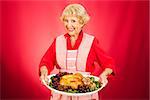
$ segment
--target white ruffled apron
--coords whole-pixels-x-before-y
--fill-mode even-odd
[[[86,70],[86,61],[92,44],[94,37],[85,33],[83,35],[83,38],[81,43],[78,49],[79,50],[67,50],[66,47],[66,40],[64,36],[65,35],[62,35],[56,38],[56,58],[57,62],[60,66],[61,67],[60,72],[65,72],[76,73],[78,72],[82,74],[88,74],[89,76],[90,72],[85,72]],[[99,100],[98,93],[92,94],[94,95],[80,96],[70,96],[58,94],[52,91],[52,93],[51,100]]]

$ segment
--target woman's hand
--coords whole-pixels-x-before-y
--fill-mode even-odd
[[[48,71],[48,70],[46,66],[42,66],[40,69],[41,76],[40,77],[41,83],[44,84],[44,80],[47,84],[48,82],[48,77],[47,79]]]
[[[106,86],[108,82],[107,77],[108,76],[102,73],[100,76],[100,80],[99,80],[105,88],[105,86]]]
[[[113,72],[112,69],[108,68],[106,68],[102,73],[100,76],[100,80],[99,80],[105,88],[106,84],[107,86],[108,80],[107,78],[108,76],[109,75]]]

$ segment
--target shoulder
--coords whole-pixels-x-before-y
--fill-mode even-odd
[[[54,38],[51,43],[50,48],[55,48],[56,44],[56,41],[59,39],[57,38],[64,37],[64,34],[60,35],[55,37]]]
[[[95,40],[95,36],[91,34],[85,33],[83,34],[83,38],[85,38],[89,41],[92,41],[92,45]]]
[[[62,34],[60,35],[55,38],[56,39],[67,38],[67,34]]]
[[[57,35],[56,39],[62,37],[66,35],[62,34],[58,36]]]
[[[89,37],[95,38],[95,36],[91,34],[87,33],[85,33],[82,35]]]
[[[85,36],[93,38],[93,42],[94,44],[98,44],[99,42],[97,38],[92,34],[86,33],[84,33]]]

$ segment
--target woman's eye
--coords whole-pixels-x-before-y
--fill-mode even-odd
[[[73,23],[77,21],[75,20],[71,20],[72,23],[73,21]]]
[[[64,22],[68,22],[68,20],[66,19],[64,19]]]

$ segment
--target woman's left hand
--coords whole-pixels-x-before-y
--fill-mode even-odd
[[[99,81],[103,84],[101,85],[105,87],[106,86],[108,82],[107,75],[106,75],[102,73],[100,76],[100,80]]]
[[[106,68],[102,73],[100,76],[100,80],[99,81],[103,84],[101,85],[105,87],[107,85],[108,81],[107,79],[108,75],[109,75],[114,71],[112,69],[108,68]]]

